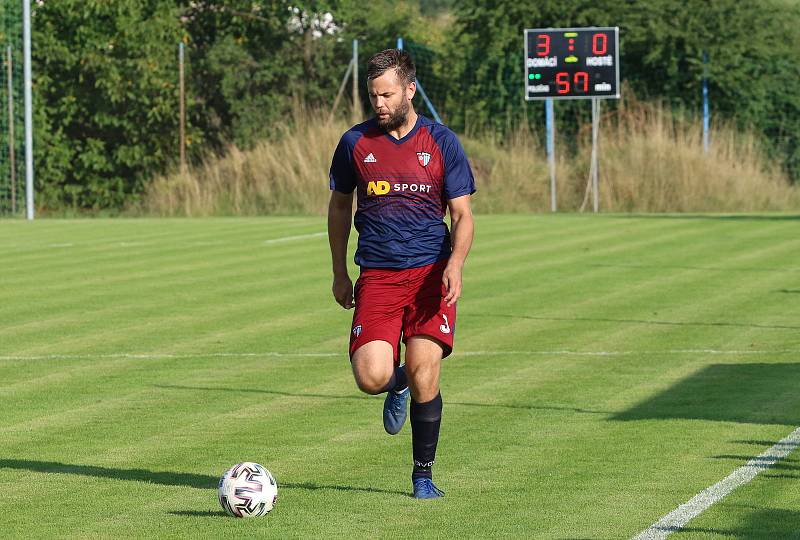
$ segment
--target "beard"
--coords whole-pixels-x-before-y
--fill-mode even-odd
[[[395,130],[401,126],[406,122],[410,108],[409,103],[406,99],[406,93],[403,91],[402,102],[394,111],[390,113],[389,117],[384,120],[377,118],[377,120],[379,127],[386,131],[391,131]]]

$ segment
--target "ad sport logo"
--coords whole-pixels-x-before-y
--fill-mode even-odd
[[[431,154],[426,152],[417,152],[418,160],[420,164],[424,167],[427,166],[430,160],[431,156]]]
[[[378,161],[377,160],[373,154],[374,153],[370,153],[364,158],[363,162],[366,163],[375,163]]]
[[[355,336],[358,337],[359,337],[362,331],[362,326],[360,325],[355,326],[352,331]]]

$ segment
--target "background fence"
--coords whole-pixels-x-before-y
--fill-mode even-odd
[[[24,119],[23,92],[23,52],[22,29],[22,2],[14,1],[7,1],[0,4],[0,53],[2,57],[2,68],[0,90],[0,215],[21,215],[25,208]]]
[[[464,137],[479,141],[477,151],[496,141],[503,152],[525,136],[541,146],[544,129],[544,106],[524,101],[522,27],[619,25],[624,94],[662,107],[671,126],[700,118],[702,85],[707,80],[714,123],[728,123],[741,132],[753,133],[767,152],[766,168],[780,167],[783,175],[800,181],[800,91],[796,55],[800,42],[800,6],[786,6],[783,0],[766,0],[758,5],[727,0],[638,0],[629,4],[607,0],[548,2],[533,0],[501,0],[489,6],[477,0],[425,2],[378,0],[368,3],[345,0],[321,7],[315,2],[302,7],[245,0],[181,2],[170,0],[117,0],[113,2],[47,1],[32,2],[36,193],[37,208],[47,213],[118,212],[142,199],[154,179],[179,169],[182,148],[177,44],[185,46],[185,161],[188,169],[234,153],[232,147],[244,152],[291,137],[304,127],[293,114],[299,108],[308,112],[300,117],[317,126],[328,117],[342,121],[355,109],[369,113],[364,67],[370,54],[394,45],[400,35],[417,62],[419,79],[443,122]],[[0,214],[22,208],[23,161],[21,29],[21,0],[3,0],[0,13]],[[584,102],[558,102],[555,117],[559,156],[583,171],[583,142],[589,139],[590,106]],[[352,56],[352,41],[359,42],[358,107],[340,105],[335,115],[329,113]],[[603,107],[603,126],[608,126],[623,113],[624,100]],[[415,105],[420,112],[433,117],[419,92]],[[670,25],[651,26],[650,20],[672,20]],[[12,47],[11,78],[5,56]],[[13,98],[14,113],[9,116],[8,96]],[[536,152],[528,143],[526,153]]]

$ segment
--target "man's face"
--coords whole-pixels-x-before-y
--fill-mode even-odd
[[[390,69],[377,78],[368,81],[368,91],[371,104],[375,112],[378,123],[381,128],[387,131],[396,129],[405,123],[416,88],[415,81],[405,86],[400,82],[394,69]]]

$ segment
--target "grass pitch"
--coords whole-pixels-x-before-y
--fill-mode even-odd
[[[475,246],[466,266],[454,354],[443,366],[444,417],[434,477],[448,495],[440,501],[410,499],[410,428],[391,438],[381,429],[381,398],[360,395],[352,381],[346,354],[350,316],[332,300],[325,226],[320,218],[0,222],[0,529],[4,537],[153,538],[263,537],[628,538],[777,442],[800,425],[800,216],[556,216],[478,216]],[[675,538],[786,537],[800,534],[800,456],[797,451],[689,523]],[[244,459],[262,463],[277,476],[280,492],[275,510],[265,518],[241,521],[224,516],[216,501],[216,482],[226,467]]]

